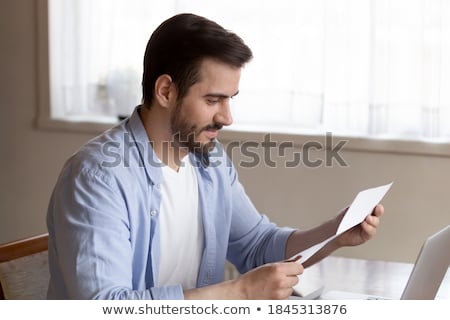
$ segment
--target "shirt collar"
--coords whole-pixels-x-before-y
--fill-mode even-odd
[[[205,169],[210,166],[210,158],[209,154],[201,153],[191,153],[191,159],[196,162],[197,165],[198,163],[197,167],[199,167],[199,165]]]
[[[143,107],[139,105],[135,108],[133,112],[127,121],[127,125],[128,129],[131,134],[133,141],[130,141],[130,143],[134,143],[138,150],[141,161],[145,168],[148,177],[150,181],[155,184],[160,184],[163,180],[163,176],[161,168],[161,163],[153,149],[139,114],[140,110]]]

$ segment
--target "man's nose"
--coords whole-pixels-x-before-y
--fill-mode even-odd
[[[220,107],[220,108],[215,117],[215,122],[220,124],[224,126],[228,126],[232,124],[233,120],[231,112],[230,102],[229,100],[231,99],[227,99],[225,100],[224,100]]]

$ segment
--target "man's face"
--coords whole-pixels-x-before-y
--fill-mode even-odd
[[[190,152],[203,153],[209,152],[214,146],[218,131],[224,126],[229,126],[232,122],[232,117],[230,109],[230,99],[235,96],[238,92],[241,69],[230,66],[212,59],[205,59],[202,63],[200,69],[200,81],[190,87],[185,97],[180,101],[178,101],[171,114],[171,130],[174,137],[174,141],[179,147],[188,148]]]

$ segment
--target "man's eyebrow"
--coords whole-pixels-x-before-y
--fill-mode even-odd
[[[224,99],[228,98],[232,98],[236,96],[239,92],[238,90],[236,93],[235,93],[231,96],[226,95],[221,93],[208,93],[204,95],[205,99],[207,97],[223,98]]]

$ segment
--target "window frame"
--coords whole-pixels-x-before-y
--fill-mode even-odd
[[[52,118],[51,114],[50,81],[49,36],[48,0],[37,0],[36,4],[37,70],[37,91],[38,99],[37,114],[35,123],[38,130],[80,133],[87,133],[98,134],[117,124],[117,122],[80,121],[78,122]],[[434,156],[450,158],[450,142],[433,142],[418,140],[405,140],[385,138],[374,138],[359,136],[354,137],[333,135],[333,139],[348,141],[341,150],[348,151],[385,153],[394,154]],[[325,142],[325,133],[321,135],[300,133],[284,133],[259,130],[249,130],[233,126],[221,131],[220,140],[225,142],[234,141],[260,141],[263,135],[270,133],[274,141],[287,141],[292,142],[294,146],[300,146],[309,141]]]

